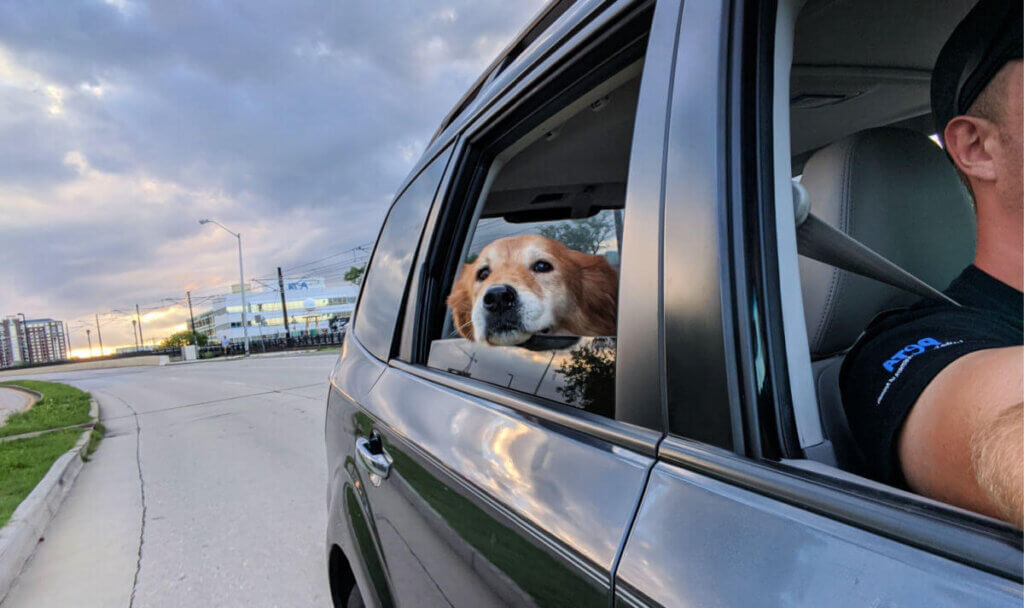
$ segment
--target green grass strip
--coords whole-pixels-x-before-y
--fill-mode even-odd
[[[90,433],[89,441],[85,453],[82,460],[88,462],[91,458],[92,455],[98,447],[101,440],[104,438],[106,430],[105,426],[101,423],[97,422]]]
[[[49,433],[36,437],[0,443],[0,526],[5,525],[17,507],[42,479],[55,461],[73,446],[82,433],[80,428]]]
[[[40,392],[43,396],[29,411],[12,414],[4,425],[0,427],[0,437],[6,437],[25,433],[81,424],[89,422],[90,394],[65,384],[30,380],[15,380],[17,381],[0,382],[0,386],[17,386]]]

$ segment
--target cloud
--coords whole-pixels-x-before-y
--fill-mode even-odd
[[[391,197],[442,118],[507,41],[539,10],[543,2],[396,0],[388,3],[319,1],[271,2],[83,0],[58,3],[0,3],[0,218],[0,284],[0,313],[56,317],[80,324],[97,312],[126,309],[139,302],[152,307],[194,285],[213,292],[237,276],[233,238],[197,221],[212,216],[243,235],[247,270],[255,277],[373,240]],[[107,313],[111,328],[104,344],[131,343],[130,321]],[[170,308],[166,320],[182,311]]]

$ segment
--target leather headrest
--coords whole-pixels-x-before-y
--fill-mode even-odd
[[[862,131],[817,151],[805,164],[801,182],[809,194],[812,213],[941,291],[973,260],[975,244],[975,216],[969,195],[943,151],[927,137],[912,130],[886,127]],[[875,315],[882,311],[907,305],[920,298],[898,289],[800,256],[801,281],[810,348],[815,359],[846,351]]]

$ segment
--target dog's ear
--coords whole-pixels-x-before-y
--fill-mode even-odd
[[[580,270],[581,287],[576,294],[580,309],[591,326],[592,335],[612,336],[616,334],[617,299],[619,278],[617,273],[604,256],[588,254],[572,251]]]
[[[452,290],[446,302],[451,312],[456,330],[466,339],[470,341],[474,341],[474,333],[472,325],[472,297],[470,287],[464,279],[472,274],[470,268],[473,264],[464,264],[454,282]]]

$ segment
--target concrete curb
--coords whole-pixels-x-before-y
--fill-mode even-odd
[[[35,549],[47,526],[60,507],[84,464],[83,458],[92,429],[99,418],[99,406],[97,400],[91,399],[90,416],[94,421],[82,434],[74,446],[55,461],[48,472],[17,508],[8,522],[0,531],[0,603],[5,597]]]

